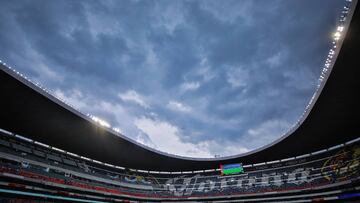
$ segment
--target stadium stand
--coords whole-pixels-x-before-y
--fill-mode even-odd
[[[20,111],[10,111],[20,106],[11,106],[13,100],[9,101],[13,92],[9,91],[4,93],[7,97],[0,99],[0,106],[5,110],[0,115],[0,202],[55,202],[59,201],[76,202],[127,202],[144,201],[149,202],[174,201],[239,202],[295,202],[334,201],[345,202],[360,200],[360,144],[358,119],[358,106],[350,108],[354,114],[346,113],[344,122],[340,119],[335,122],[340,126],[324,133],[314,127],[309,130],[294,130],[292,135],[281,139],[268,146],[246,155],[223,159],[205,160],[187,159],[157,152],[109,134],[109,129],[97,126],[82,117],[73,108],[69,114],[62,106],[47,101],[60,102],[42,92],[40,96],[47,109],[60,114],[84,125],[58,131],[54,126],[38,129],[38,124],[44,117],[31,117],[36,119],[15,123],[12,119],[23,116]],[[341,45],[340,32],[336,35],[327,59],[320,80],[324,81],[328,77],[332,58],[341,57],[332,78],[338,78],[345,72],[337,72],[348,65],[353,71],[351,76],[358,77],[357,60],[360,31],[358,26],[360,19],[359,6],[356,1],[346,0],[339,21],[338,30],[346,30],[350,22],[348,14],[355,13],[355,19],[349,27],[350,40]],[[103,155],[96,150],[87,151],[82,148],[78,151],[73,147],[84,138],[58,144],[61,132],[70,136],[80,132],[90,132],[88,138],[109,143],[115,139],[113,147],[108,153],[124,152],[126,158]],[[30,91],[31,84],[21,77],[11,75],[13,70],[0,63],[2,83],[11,85],[15,78],[28,86],[21,90],[37,103],[38,92]],[[218,163],[238,163],[233,160],[244,160],[243,173],[232,175],[221,175]],[[356,95],[358,78],[348,78],[347,73],[340,82],[350,82],[351,90],[342,89],[341,93],[354,91],[344,101],[336,99],[335,104],[341,103],[340,107],[357,100],[351,95]],[[313,103],[319,94],[326,94],[327,90],[321,82],[319,88],[306,108],[306,112],[318,112]],[[303,122],[298,129],[316,122]],[[148,156],[144,163],[138,163],[141,156]],[[313,142],[308,138],[316,135],[317,140]],[[297,146],[293,146],[298,140],[305,141]],[[337,116],[343,116],[339,110],[335,109]],[[328,138],[326,133],[338,133]],[[342,53],[338,53],[341,46],[345,47]],[[325,116],[315,117],[315,120],[321,120]],[[117,151],[119,146],[124,147],[123,151]],[[126,154],[134,151],[132,158]],[[306,114],[312,118],[317,114]],[[57,136],[45,132],[56,132]],[[99,139],[98,133],[105,133]],[[301,151],[301,146],[305,146],[306,150]],[[78,133],[80,137],[87,133]],[[325,123],[329,128],[334,126]],[[349,127],[344,129],[345,122]],[[8,110],[12,113],[9,117]],[[268,153],[269,157],[264,158]]]
[[[289,193],[296,199],[301,194],[314,199],[318,194],[331,196],[335,194],[341,194],[340,188],[355,192],[360,189],[352,186],[359,184],[360,164],[360,139],[299,157],[293,157],[283,160],[275,160],[270,163],[255,164],[244,167],[246,172],[238,175],[221,176],[217,169],[207,172],[192,172],[188,174],[165,174],[145,172],[133,172],[128,170],[118,169],[101,164],[68,154],[62,150],[54,150],[51,146],[45,147],[31,140],[22,138],[2,130],[0,146],[0,175],[5,181],[1,181],[1,185],[24,189],[36,186],[40,188],[54,187],[54,191],[61,189],[66,194],[76,191],[79,196],[86,196],[89,192],[93,197],[104,198],[127,198],[150,199],[154,201],[162,200],[217,199],[221,200],[225,195],[228,199],[241,197],[256,202],[259,196],[261,202],[266,196],[278,200],[274,195],[289,199]]]

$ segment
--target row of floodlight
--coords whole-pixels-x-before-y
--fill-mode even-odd
[[[95,116],[90,115],[90,118],[94,121],[102,126],[109,128],[110,128],[110,124],[104,120],[101,119]]]
[[[87,114],[83,112],[79,109],[61,97],[55,94],[51,91],[46,88],[38,82],[37,81],[33,81],[28,77],[25,74],[21,73],[7,64],[1,60],[0,59],[0,64],[4,65],[6,67],[15,73],[15,74],[24,79],[35,86],[48,94],[53,97],[70,107],[74,109],[84,115],[85,115],[90,118],[96,123],[103,127],[108,128],[110,128],[117,133],[119,133],[122,131],[118,128],[112,128],[110,124],[106,121],[90,114]]]
[[[333,59],[335,55],[338,48],[338,44],[341,43],[341,40],[344,35],[345,27],[345,23],[349,13],[352,1],[353,0],[345,0],[346,4],[343,8],[341,12],[341,15],[338,21],[338,27],[337,25],[336,30],[333,34],[332,37],[332,41],[331,43],[332,45],[329,51],[323,67],[321,73],[319,77],[317,86],[314,93],[311,98],[305,109],[297,121],[290,129],[294,129],[301,124],[301,121],[308,111],[315,100],[317,94],[318,94],[325,79],[329,73],[328,72],[330,68],[334,61]]]
[[[331,43],[332,45],[330,49],[326,58],[325,62],[318,80],[318,84],[315,92],[306,108],[307,111],[308,109],[314,101],[316,93],[319,91],[321,86],[325,80],[325,79],[328,75],[328,72],[331,66],[333,65],[334,61],[334,56],[336,55],[338,48],[338,46],[344,34],[345,28],[345,22],[349,12],[352,0],[346,0],[346,4],[342,9],[340,18],[338,22],[339,23],[337,27],[336,26],[336,30],[333,34],[332,42]]]
[[[326,59],[321,73],[319,79],[318,88],[319,88],[326,77],[327,75],[327,73],[330,67],[333,63],[333,59],[336,52],[335,50],[339,47],[338,46],[340,39],[342,39],[343,35],[343,33],[345,30],[345,22],[349,12],[350,8],[351,0],[346,0],[347,3],[348,4],[343,7],[339,21],[339,25],[337,26],[336,30],[333,34],[332,46],[330,49]]]

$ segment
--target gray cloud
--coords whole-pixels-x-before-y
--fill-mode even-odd
[[[197,151],[201,154],[235,154],[238,147],[240,152],[259,147],[277,138],[298,119],[312,95],[330,44],[331,33],[335,27],[342,1],[313,0],[293,1],[280,0],[272,1],[165,1],[47,1],[43,0],[27,1],[14,0],[1,2],[0,13],[0,56],[2,60],[66,98],[82,110],[108,120],[114,126],[119,127],[125,135],[153,146],[163,146],[150,139],[155,136],[145,133],[152,132],[151,123],[168,127],[180,143],[175,146],[200,147],[189,154],[195,156]],[[146,128],[141,129],[134,122],[140,120],[146,122]],[[259,138],[257,142],[251,141],[255,137]],[[222,152],[222,145],[228,147]]]

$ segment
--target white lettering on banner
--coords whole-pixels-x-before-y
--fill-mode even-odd
[[[263,173],[260,177],[254,176],[249,176],[245,175],[232,177],[214,177],[210,179],[205,176],[201,176],[200,174],[190,177],[182,176],[170,179],[167,180],[164,185],[164,188],[172,193],[173,195],[178,196],[190,195],[194,192],[203,192],[207,193],[216,190],[225,190],[228,188],[239,188],[248,189],[257,186],[266,187],[271,185],[279,187],[286,183],[289,183],[298,185],[311,182],[315,179],[314,178],[310,178],[310,174],[314,168],[299,168],[295,169],[289,173],[278,173],[274,172],[269,174]]]

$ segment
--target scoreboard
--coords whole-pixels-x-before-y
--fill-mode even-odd
[[[242,173],[244,172],[243,167],[241,163],[238,163],[234,164],[223,164],[225,165],[221,164],[220,167],[221,175],[225,175],[236,174]]]

